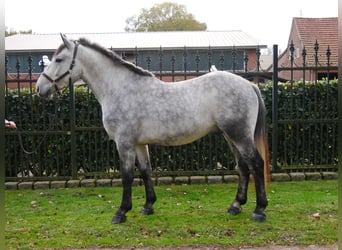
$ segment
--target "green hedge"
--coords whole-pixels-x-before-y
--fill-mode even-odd
[[[316,83],[305,83],[301,82],[281,84],[278,89],[278,158],[279,166],[285,168],[289,165],[313,166],[314,167],[318,165],[337,166],[337,111],[338,80],[328,82],[326,81],[319,81]],[[272,104],[272,84],[267,84],[262,90],[266,105],[269,111],[271,111]]]
[[[277,160],[279,167],[284,168],[295,165],[304,166],[330,165],[336,167],[337,159],[337,80],[328,82],[306,83],[301,82],[280,84],[278,88],[278,114],[279,118],[278,131],[278,145]],[[70,147],[69,96],[67,91],[57,99],[49,101],[44,100],[35,95],[28,88],[19,91],[10,91],[6,96],[6,117],[15,120],[22,134],[23,144],[29,150],[37,148],[36,153],[29,155],[24,154],[21,149],[17,132],[6,130],[6,148],[5,153],[7,177],[16,177],[19,172],[30,171],[35,176],[71,176]],[[109,140],[102,127],[101,110],[99,104],[86,87],[75,87],[76,99],[75,105],[76,111],[77,171],[88,173],[109,173],[113,175],[118,174],[119,167],[115,144]],[[177,174],[191,172],[199,173],[205,171],[225,172],[234,170],[235,163],[226,143],[220,133],[215,133],[189,145],[177,147],[164,147],[154,146],[150,147],[152,166],[155,171],[161,174],[171,171]],[[272,134],[272,82],[260,86],[268,113],[270,151]]]

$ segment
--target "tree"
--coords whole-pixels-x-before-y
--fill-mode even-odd
[[[179,5],[175,3],[167,2],[159,4],[155,4],[152,8],[148,9],[143,8],[139,16],[134,15],[134,16],[127,18],[125,30],[130,32],[134,31],[136,32],[159,31],[185,31],[206,30],[207,28],[206,23],[202,23],[196,20],[192,14],[188,13],[184,5]]]
[[[22,31],[15,31],[14,29],[6,27],[5,33],[5,37],[18,34],[32,34],[32,30]]]

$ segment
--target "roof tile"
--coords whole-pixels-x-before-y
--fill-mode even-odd
[[[330,60],[333,65],[337,65],[338,61],[338,17],[320,18],[301,18],[297,17],[293,19],[293,24],[297,30],[300,39],[303,47],[305,46],[308,55],[307,60],[308,64],[314,64],[314,53],[315,55],[314,44],[317,42],[319,44],[318,57],[323,59],[323,61],[326,61],[326,53],[329,45],[329,47],[331,54]]]

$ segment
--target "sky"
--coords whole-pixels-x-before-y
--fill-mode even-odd
[[[185,5],[188,13],[192,13],[197,21],[206,22],[208,31],[241,30],[258,39],[261,45],[266,45],[270,47],[277,43],[280,49],[285,49],[287,44],[293,17],[338,17],[338,0],[242,0],[126,0],[5,0],[5,27],[17,30],[31,30],[35,33],[90,33],[113,32],[124,32],[127,18],[141,13],[142,8],[150,9],[153,5],[167,1]]]

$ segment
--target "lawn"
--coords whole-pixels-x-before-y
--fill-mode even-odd
[[[240,215],[234,216],[227,214],[227,208],[235,196],[237,184],[186,185],[161,186],[155,187],[158,199],[155,205],[155,214],[148,216],[139,215],[144,202],[144,187],[133,187],[133,209],[127,215],[127,223],[112,226],[111,219],[121,202],[121,188],[85,188],[54,190],[28,190],[6,191],[6,233],[5,237],[7,249],[21,249],[105,247],[128,246],[136,247],[161,246],[219,245],[224,246],[237,246],[290,245],[331,244],[337,241],[338,235],[337,201],[338,197],[337,181],[305,181],[295,182],[271,183],[268,193],[269,205],[266,211],[268,220],[259,224],[250,220],[255,204],[255,195],[253,187],[249,192],[249,200]]]

